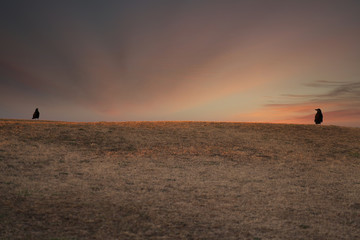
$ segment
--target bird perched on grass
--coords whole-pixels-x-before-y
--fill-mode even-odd
[[[315,124],[321,124],[323,121],[323,115],[321,111],[321,109],[315,109],[317,112],[315,116],[315,121],[314,119]]]
[[[35,111],[33,114],[32,120],[33,119],[39,119],[40,113],[37,107]]]

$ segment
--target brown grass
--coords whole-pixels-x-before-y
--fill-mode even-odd
[[[238,123],[190,122],[163,122],[77,123],[13,120],[0,120],[0,239],[220,239],[360,239],[360,129],[331,126]]]

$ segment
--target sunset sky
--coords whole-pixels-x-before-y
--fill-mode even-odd
[[[360,126],[360,0],[289,1],[265,0],[226,1],[197,0],[129,1],[112,0],[60,1],[3,1],[0,5],[0,118],[11,118],[30,119],[36,107],[40,110],[40,119],[70,121],[133,121],[161,120],[222,121],[298,123],[314,124],[315,108],[321,108],[324,114],[324,125]]]

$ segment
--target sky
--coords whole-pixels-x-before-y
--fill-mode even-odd
[[[360,0],[304,0],[300,1],[236,0],[189,0],[130,0],[26,1],[13,0],[0,2],[0,118],[30,119],[36,107],[40,112],[40,120],[85,121],[230,121],[314,124],[315,108],[322,108],[325,125],[360,126]]]

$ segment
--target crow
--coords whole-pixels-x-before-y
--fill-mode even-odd
[[[321,124],[323,121],[323,115],[321,111],[321,109],[315,109],[317,112],[315,116],[315,121],[314,119],[315,124]]]
[[[37,107],[33,115],[32,119],[39,119],[40,113]]]

